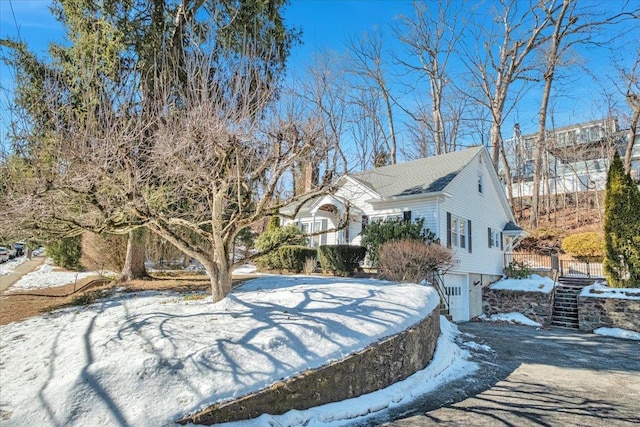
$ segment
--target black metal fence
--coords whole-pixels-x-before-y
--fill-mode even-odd
[[[565,277],[570,276],[596,278],[604,278],[603,271],[603,264],[600,262],[596,262],[569,260],[560,260],[560,277]]]
[[[545,255],[533,253],[516,252],[512,253],[504,253],[504,266],[507,267],[514,261],[525,265],[531,270],[546,271],[554,270],[551,255]]]
[[[558,271],[561,277],[573,276],[578,277],[603,278],[603,267],[601,262],[596,262],[573,260],[559,260],[558,255],[554,253],[548,254],[543,254],[518,252],[504,254],[504,264],[505,268],[515,261],[524,265],[534,272],[539,271]]]

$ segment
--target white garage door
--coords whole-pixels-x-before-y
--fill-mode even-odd
[[[469,296],[468,275],[464,274],[459,274],[447,273],[444,278],[445,289],[448,296],[449,297],[450,313],[454,321],[466,321],[470,320],[469,305]]]

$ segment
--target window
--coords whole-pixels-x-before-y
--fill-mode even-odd
[[[315,247],[323,245],[326,245],[326,241],[327,237],[326,233],[318,235],[311,236],[310,240],[310,246]],[[328,223],[327,219],[315,220],[313,229],[313,233],[316,233],[327,230]]]
[[[478,176],[478,191],[479,193],[483,193],[483,177],[480,173]]]
[[[493,248],[502,249],[503,245],[502,244],[502,234],[500,231],[490,228],[488,228],[488,246],[489,248]]]
[[[312,222],[302,222],[300,225],[301,231],[305,234],[313,234],[318,232],[327,230],[328,223],[327,219],[323,219],[314,221],[312,226]],[[325,234],[310,236],[308,243],[310,247],[315,247],[326,244],[327,235]]]
[[[455,216],[448,212],[447,213],[447,248],[455,247],[468,250],[468,252],[472,252],[471,231],[471,221]]]
[[[361,231],[364,231],[368,225],[369,223],[369,217],[366,215],[362,215],[361,220]]]

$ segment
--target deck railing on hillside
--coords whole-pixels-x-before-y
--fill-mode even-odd
[[[543,270],[550,271],[554,269],[554,264],[551,255],[546,255],[534,253],[516,252],[504,254],[504,268],[508,267],[514,261],[525,265],[533,270]]]
[[[584,277],[603,278],[603,266],[601,262],[596,262],[573,260],[559,260],[558,255],[554,253],[547,254],[543,254],[520,252],[505,253],[504,258],[504,268],[508,267],[513,261],[526,265],[532,272],[549,271],[557,271],[560,277],[574,276],[577,277]]]
[[[560,277],[565,277],[570,276],[596,278],[604,278],[603,269],[603,264],[599,262],[579,261],[573,260],[560,260]]]

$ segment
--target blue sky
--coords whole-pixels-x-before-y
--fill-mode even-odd
[[[285,17],[288,23],[303,30],[303,44],[292,51],[289,61],[290,74],[302,74],[315,53],[325,50],[344,51],[344,41],[350,37],[357,37],[377,27],[387,30],[400,14],[412,15],[412,1],[398,0],[292,0],[287,9]],[[629,30],[618,42],[621,48],[612,53],[598,48],[584,48],[582,53],[586,68],[590,70],[592,76],[570,73],[570,81],[563,86],[557,86],[557,91],[563,90],[563,96],[554,100],[553,106],[556,125],[560,126],[603,117],[606,110],[605,102],[599,94],[602,90],[615,89],[605,77],[613,73],[612,56],[628,60],[640,44],[640,25],[636,22],[629,26]],[[50,0],[0,0],[0,37],[16,37],[19,31],[20,38],[39,54],[45,54],[49,42],[64,40],[63,28],[53,19],[48,9]],[[535,130],[537,97],[532,95],[529,103],[521,103],[505,122],[503,129],[504,137],[509,137],[514,123],[519,123],[525,134]],[[6,123],[8,116],[4,108],[9,100],[12,83],[12,72],[0,63],[0,120]],[[585,0],[612,10],[636,3],[640,5],[640,0],[613,0],[605,2]],[[624,107],[622,100],[616,98],[617,106]],[[5,135],[2,131],[1,142],[5,142]],[[5,128],[5,124],[0,122],[0,129]],[[593,76],[600,81],[596,85]]]

